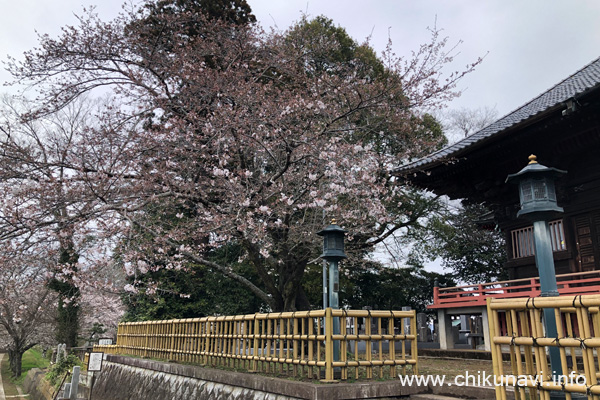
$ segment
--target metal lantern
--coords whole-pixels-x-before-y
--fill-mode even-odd
[[[520,202],[521,208],[517,215],[532,221],[536,265],[539,273],[541,296],[558,296],[556,277],[551,238],[548,220],[557,213],[563,212],[563,208],[557,205],[554,180],[562,175],[566,174],[566,171],[548,167],[538,164],[536,155],[531,155],[527,166],[517,173],[508,175],[506,182],[515,183],[519,185]],[[545,308],[543,311],[545,328],[547,337],[558,337],[555,315],[553,309]],[[551,369],[553,377],[562,376],[562,367],[559,349],[552,346],[549,350]],[[559,392],[551,392],[550,399],[565,399],[564,394]]]
[[[323,254],[320,256],[327,261],[338,261],[347,257],[344,251],[344,236],[347,231],[338,226],[335,220],[332,220],[330,225],[316,234],[323,236]]]
[[[323,284],[324,306],[325,308],[325,298],[328,297],[328,305],[333,309],[339,309],[339,269],[338,264],[341,259],[347,258],[344,249],[344,236],[346,231],[336,224],[334,218],[328,226],[317,234],[323,237],[323,254],[320,256],[327,262],[328,266],[324,266],[323,273]],[[340,361],[340,340],[333,340],[333,361]],[[332,319],[332,333],[336,335],[340,334],[340,318],[337,317]],[[333,376],[326,379],[332,380]]]
[[[511,183],[517,183],[519,187],[520,202],[521,208],[517,214],[517,218],[523,216],[529,219],[537,219],[546,217],[558,212],[563,212],[563,208],[557,205],[556,194],[554,180],[567,172],[554,168],[547,167],[538,163],[536,155],[530,155],[528,165],[517,173],[508,175],[506,182]]]

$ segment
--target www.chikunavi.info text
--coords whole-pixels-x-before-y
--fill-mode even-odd
[[[485,371],[477,371],[477,373],[466,372],[451,378],[444,375],[398,375],[402,385],[411,386],[456,386],[460,387],[465,386],[485,387],[494,386],[513,386],[517,387],[534,386],[542,386],[545,384],[564,385],[562,384],[581,385],[586,385],[586,380],[585,376],[573,372],[569,375],[553,375],[551,380],[539,375],[504,375],[494,380],[494,375],[490,374]]]

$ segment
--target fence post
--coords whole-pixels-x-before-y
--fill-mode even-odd
[[[415,359],[415,365],[413,373],[414,375],[418,375],[418,345],[417,340],[418,334],[417,336],[416,314],[416,310],[412,310],[412,315],[410,319],[410,326],[411,334],[415,336],[411,343],[411,357]]]
[[[254,316],[253,337],[253,351],[252,349],[253,358],[251,371],[256,373],[258,366],[258,361],[259,353],[258,355],[259,341],[258,335],[259,329],[259,321],[256,317],[256,313]]]
[[[208,354],[210,346],[210,331],[211,323],[209,319],[205,319],[203,322],[203,326],[204,326],[203,330],[204,334],[203,353],[204,353],[203,358],[203,364],[207,366],[209,358]]]
[[[496,384],[496,378],[500,376],[500,370],[498,364],[502,362],[501,349],[500,350],[500,357],[498,357],[497,348],[496,344],[493,341],[498,332],[498,328],[496,326],[496,322],[497,318],[496,311],[491,309],[490,304],[491,306],[492,297],[488,297],[486,301],[488,317],[488,326],[483,329],[489,329],[490,344],[494,376],[494,383],[496,399],[498,399],[502,397],[503,390],[500,386]]]
[[[120,337],[120,344],[117,348],[117,354],[126,354],[126,352],[125,348],[129,345],[128,340],[129,327],[129,323],[123,323],[123,328],[122,333]],[[117,339],[118,345],[119,343],[119,337],[117,337]]]
[[[117,333],[117,339],[115,352],[116,354],[120,354],[120,348],[123,344],[123,336],[125,328],[125,324],[124,323],[120,323],[118,324]]]
[[[143,358],[147,358],[147,354],[149,337],[150,322],[148,321],[145,322],[146,326],[145,341],[144,349]]]
[[[294,317],[294,314],[292,319],[293,323],[293,357],[294,362],[298,360],[298,347],[299,343],[298,338],[299,324],[299,320]],[[298,364],[294,364],[293,369],[293,373],[295,378],[298,374]]]
[[[333,325],[332,308],[328,307],[326,310],[325,319],[325,358],[326,364],[325,377],[325,381],[334,381],[333,366],[333,342],[332,338],[333,330]]]
[[[169,360],[173,360],[174,341],[175,339],[175,320],[171,320],[171,335],[170,333],[171,338],[170,342],[170,347]]]

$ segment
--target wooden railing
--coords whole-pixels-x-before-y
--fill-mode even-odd
[[[550,400],[550,391],[562,391],[565,395],[551,397],[572,400],[572,393],[579,393],[581,398],[596,400],[600,399],[600,371],[599,367],[600,341],[600,315],[598,311],[600,304],[600,295],[541,297],[517,299],[488,299],[488,310],[492,357],[497,400],[507,400],[507,387],[514,388],[515,400],[537,399]],[[548,361],[547,354],[550,348],[559,348],[556,359],[560,358],[559,365],[551,365]],[[510,371],[503,365],[502,351],[510,350]],[[545,333],[548,324],[555,324],[557,337],[549,337]],[[554,321],[550,317],[546,322],[547,312],[554,315]]]
[[[157,321],[119,323],[116,345],[94,347],[95,351],[192,363],[210,366],[218,366],[263,373],[328,380],[334,380],[334,370],[340,370],[340,380],[352,379],[395,378],[398,373],[415,375],[418,371],[416,322],[416,311],[336,310],[329,309],[301,312],[268,313],[245,315]],[[340,322],[339,334],[333,334],[334,319]],[[338,345],[340,349],[339,360],[334,360],[334,349]],[[404,333],[405,319],[409,320],[409,332]]]
[[[531,225],[523,228],[512,230],[511,233],[513,255],[513,259],[517,259],[527,257],[535,256],[535,249],[533,235],[533,226]],[[553,252],[556,252],[566,250],[566,246],[562,218],[548,223],[550,234],[551,244]]]
[[[480,306],[486,306],[486,297],[499,298],[510,298],[535,297],[540,295],[540,285],[539,278],[534,278],[522,279],[446,288],[434,288],[434,304],[427,307],[431,309],[459,307]],[[560,295],[586,294],[596,294],[600,292],[600,271],[591,271],[587,272],[575,273],[557,275],[557,281],[558,291]]]

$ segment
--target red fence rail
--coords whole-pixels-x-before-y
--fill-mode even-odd
[[[427,307],[431,309],[480,306],[486,306],[486,298],[508,298],[535,297],[540,295],[540,286],[539,277],[496,282],[445,288],[434,287],[434,304]],[[557,281],[558,291],[560,295],[600,294],[600,271],[585,272],[557,275]]]

